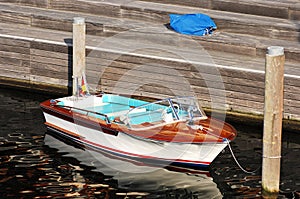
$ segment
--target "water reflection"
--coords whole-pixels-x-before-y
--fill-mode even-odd
[[[44,124],[44,119],[38,103],[55,96],[49,96],[7,89],[0,89],[0,198],[103,198],[184,198],[188,199],[195,198],[210,198],[216,196],[216,198],[260,198],[261,173],[252,174],[246,174],[241,171],[234,162],[227,148],[212,164],[209,173],[213,177],[213,181],[202,173],[187,174],[188,171],[177,172],[170,170],[140,165],[135,162],[120,163],[113,167],[108,166],[112,160],[92,161],[86,155],[87,151],[71,146],[66,146],[73,148],[76,152],[63,151],[54,145],[62,141],[57,141],[50,145]],[[291,132],[284,131],[282,144],[281,180],[280,185],[281,193],[279,198],[300,198],[300,140],[299,131]],[[241,164],[248,170],[254,170],[261,166],[262,140],[262,126],[252,126],[241,121],[234,123],[230,121],[237,129],[239,133],[236,139],[231,143],[234,152]],[[129,164],[131,168],[145,168],[146,172],[125,172],[115,168],[127,168]],[[44,145],[44,138],[48,145]]]
[[[141,198],[145,197],[150,198],[222,198],[222,196],[216,185],[207,174],[203,174],[199,171],[189,170],[195,173],[177,172],[158,167],[153,167],[149,165],[143,165],[142,163],[126,161],[109,157],[105,154],[85,149],[67,144],[65,140],[47,133],[45,136],[45,144],[58,150],[58,154],[60,154],[64,157],[76,158],[80,163],[91,168],[95,175],[99,175],[103,178],[109,178],[114,181],[117,189],[116,196],[133,196]],[[102,184],[90,184],[84,180],[82,183],[77,186],[89,186],[94,188],[99,188],[103,189],[103,186],[108,188],[111,186],[105,184],[105,180]],[[78,165],[76,169],[82,169]],[[78,183],[78,178],[74,181]]]

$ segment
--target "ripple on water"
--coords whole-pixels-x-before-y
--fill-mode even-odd
[[[0,89],[0,107],[1,111],[0,118],[0,198],[111,198],[184,198],[188,199],[193,198],[256,198],[260,196],[261,190],[261,172],[250,175],[243,173],[234,162],[227,148],[216,160],[211,167],[210,174],[212,178],[202,174],[172,171],[164,168],[149,169],[144,165],[139,168],[148,171],[143,173],[130,173],[111,168],[105,163],[111,161],[111,157],[102,156],[105,161],[95,161],[93,152],[73,147],[56,138],[47,136],[42,113],[39,107],[39,102],[52,97],[35,94],[29,95],[25,92],[11,91],[7,89]],[[299,198],[300,177],[299,170],[300,161],[299,154],[300,148],[299,133],[284,133],[282,148],[282,170],[280,187],[282,191],[279,198]],[[232,147],[238,160],[247,170],[252,171],[260,167],[261,163],[262,148],[261,129],[255,128],[245,125],[233,124],[239,131],[238,137],[232,143]],[[120,166],[127,165],[119,162]]]

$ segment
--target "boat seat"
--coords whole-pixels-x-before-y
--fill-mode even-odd
[[[147,106],[142,106],[148,110],[155,110],[163,108],[167,108],[165,106],[157,104],[150,103],[145,101],[134,99],[121,96],[108,94],[104,94],[102,97],[102,102],[105,103],[110,103],[115,104],[126,105],[129,107],[138,107],[144,105],[145,105]],[[147,105],[145,104],[149,104]]]
[[[100,105],[102,106],[89,107],[85,109],[87,110],[97,112],[105,114],[109,114],[115,112],[125,111],[129,111],[130,109],[130,107],[126,105],[119,104],[115,104],[111,103],[110,104]]]
[[[141,100],[133,99],[121,96],[108,94],[104,94],[102,97],[102,102],[105,103],[110,103],[126,105],[130,107],[135,107],[143,105],[149,103]]]
[[[141,124],[147,122],[151,123],[154,122],[161,121],[162,119],[162,108],[161,111],[147,111],[141,112],[129,113],[126,118],[126,116],[120,117],[120,120],[126,124],[135,125]],[[129,118],[129,122],[128,120]]]

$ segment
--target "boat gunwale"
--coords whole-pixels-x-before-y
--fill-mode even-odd
[[[74,111],[71,110],[74,108],[80,110],[86,111],[88,113],[94,113],[98,114],[107,118],[108,116],[104,114],[97,112],[87,110],[74,107],[66,106],[62,105],[58,105],[51,103],[51,99],[46,101],[41,103],[41,107],[48,110],[48,113],[52,115],[49,111],[54,112],[56,116],[62,115],[61,119],[74,123],[80,122],[78,124],[98,130],[104,133],[117,136],[119,132],[130,135],[137,138],[141,139],[145,139],[153,141],[164,142],[171,142],[200,144],[207,143],[220,143],[224,142],[224,138],[220,135],[214,140],[206,140],[205,138],[201,140],[188,139],[188,141],[174,140],[169,138],[173,136],[157,139],[141,135],[137,135],[137,132],[148,130],[150,129],[143,129],[141,128],[137,129],[133,129],[127,128],[127,131],[124,131],[124,124],[113,123],[109,123],[102,119],[91,116]],[[233,131],[233,135],[226,138],[230,141],[236,137],[236,130],[228,123],[225,122],[223,123]],[[166,126],[171,125],[175,123],[180,123],[184,121],[176,121],[171,124],[163,124],[151,129],[164,128]],[[216,120],[216,119],[208,117],[208,119],[212,120]],[[74,115],[78,116],[74,120]],[[67,117],[68,119],[64,118]]]

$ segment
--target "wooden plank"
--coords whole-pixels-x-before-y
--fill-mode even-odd
[[[229,90],[224,90],[216,88],[198,87],[192,86],[193,90],[197,93],[206,94],[204,95],[213,96],[221,96],[222,94],[226,96],[226,98],[240,99],[243,100],[248,101],[263,102],[264,96],[262,95],[256,95],[250,94],[246,92],[241,92],[243,91],[238,92]]]
[[[162,11],[160,12],[161,11],[150,10],[150,8],[142,7],[141,8],[134,6],[136,7],[130,6],[122,6],[122,11],[121,9],[122,17],[133,19],[136,20],[142,20],[146,22],[154,22],[161,23],[165,24],[169,22],[169,19],[167,13]]]
[[[48,4],[48,0],[9,0],[9,3],[13,3],[21,5],[33,6],[47,8]],[[0,0],[0,2],[2,2],[6,3],[8,1],[6,0]]]
[[[187,7],[175,5],[155,4],[151,2],[146,2],[136,1],[130,3],[126,5],[126,10],[131,10],[143,12],[143,15],[136,14],[140,20],[142,19],[147,20],[151,20],[151,16],[152,13],[159,13],[163,17],[164,15],[167,20],[168,18],[167,13],[202,13],[207,14],[213,18],[218,26],[219,29],[226,27],[231,30],[231,32],[242,30],[248,30],[249,25],[253,26],[252,30],[261,29],[258,27],[274,27],[274,25],[282,30],[284,30],[283,26],[284,22],[280,24],[279,20],[286,20],[288,24],[288,17],[283,17],[286,19],[280,19],[262,16],[263,15],[257,16],[253,15],[241,14],[237,12],[233,13],[234,12],[224,12],[217,10],[209,10],[203,9],[196,7]],[[245,1],[242,3],[234,1],[230,1],[230,2],[222,0],[220,3],[226,2],[227,4],[233,2],[242,7],[243,8],[249,8],[246,6],[257,6],[261,9],[266,8],[270,8],[270,13],[275,12],[274,9],[284,10],[280,14],[284,13],[288,15],[288,10],[291,4],[288,4],[284,7],[280,6],[274,7],[274,5],[267,4],[263,4],[263,3],[259,5],[250,3]],[[230,29],[231,25],[230,22],[239,23],[242,28],[234,29]],[[259,35],[263,31],[257,31],[256,33],[254,32],[255,35]],[[168,23],[168,20],[163,21],[162,19],[160,22],[164,23]],[[154,18],[153,20],[158,21],[159,18]],[[262,11],[266,14],[266,9]],[[297,32],[295,27],[294,31]],[[131,17],[130,15],[127,17]]]
[[[17,71],[5,70],[0,69],[0,74],[1,72],[0,78],[1,80],[4,76],[4,78],[13,78],[19,80],[29,80],[29,76],[30,76],[29,74],[19,73]]]
[[[263,82],[249,81],[252,85],[249,86],[249,83],[243,79],[236,78],[232,79],[228,77],[220,77],[208,74],[197,74],[189,75],[189,72],[183,71],[178,71],[178,75],[172,73],[172,70],[168,70],[164,71],[162,68],[152,67],[146,68],[139,68],[138,67],[136,71],[132,71],[132,75],[129,75],[129,79],[138,79],[138,81],[142,81],[145,78],[149,79],[149,81],[161,80],[161,82],[172,83],[178,84],[178,77],[188,81],[187,83],[190,85],[200,86],[204,86],[210,83],[213,85],[217,85],[219,81],[225,85],[225,89],[230,90],[245,90],[251,93],[258,94],[256,93],[263,95],[263,91],[262,89],[264,86]],[[128,73],[128,70],[124,69],[116,69],[109,66],[103,75],[102,78],[106,79],[110,79],[117,80],[124,74]],[[235,83],[235,79],[239,80],[238,83]],[[202,76],[205,75],[206,82]],[[137,77],[143,77],[141,78],[135,78]],[[243,84],[239,83],[243,82]]]
[[[242,90],[246,92],[256,94],[263,95],[264,83],[265,82],[259,81],[255,81],[255,78],[251,78],[252,77],[256,76],[253,74],[251,75],[247,75],[247,78],[251,77],[250,78],[252,79],[233,78],[233,77],[222,76],[221,79],[225,86],[226,91],[227,90],[231,90],[236,91]],[[116,80],[121,77],[121,75],[127,72],[128,71],[123,71],[118,69],[110,68],[108,68],[103,75],[102,78],[112,79]],[[203,79],[200,75],[194,75],[192,78],[190,77],[187,78],[191,85],[200,86],[198,85],[203,86],[205,85],[205,81]],[[141,76],[144,78],[152,79],[151,77],[156,74],[156,71],[151,73],[151,72],[147,73],[144,75],[142,74],[143,70],[142,70],[140,74],[134,73],[138,75],[135,76]],[[219,77],[215,76],[217,77],[212,76],[208,78],[209,74],[204,74],[206,75],[206,79],[210,81],[213,81]],[[174,81],[175,84],[178,81],[174,79],[170,79],[169,81]],[[241,73],[237,73],[236,76],[241,76]],[[162,79],[166,76],[161,76],[160,79]],[[146,71],[151,71],[151,69],[146,69]],[[130,78],[135,78],[133,74]],[[169,79],[164,79],[165,82]],[[110,73],[114,75],[109,76]],[[118,73],[114,72],[117,71]],[[187,73],[183,74],[186,75]]]
[[[27,68],[20,68],[6,64],[4,68],[3,65],[0,65],[0,77],[9,78],[14,78],[22,80],[28,80],[30,75],[29,70],[31,69]],[[21,70],[18,70],[19,69]]]
[[[143,89],[148,91],[152,89],[154,93],[155,92],[163,94],[172,95],[170,92],[177,93],[185,93],[185,95],[189,95],[189,93],[193,93],[194,92],[203,95],[215,97],[222,96],[222,94],[227,97],[237,99],[243,99],[247,101],[250,101],[263,102],[264,96],[265,95],[256,95],[250,94],[246,91],[247,92],[237,92],[229,90],[222,90],[222,88],[210,88],[197,86],[183,85],[179,85],[181,86],[166,83],[164,84],[158,84],[149,82],[145,83],[141,82],[135,82],[135,83],[123,81],[121,82],[109,80],[105,79],[105,80],[102,79],[101,83],[105,86],[113,87],[132,88],[143,88]]]
[[[239,71],[235,71],[235,75],[242,78],[238,78],[232,79],[232,77],[227,77],[222,76],[223,79],[225,79],[224,83],[232,83],[227,85],[226,89],[235,91],[244,90],[250,89],[250,93],[251,93],[251,89],[254,94],[264,95],[263,94],[264,83],[263,82],[264,78],[263,74],[257,76],[257,74],[253,74],[250,72],[246,72],[240,73]],[[124,62],[124,68],[129,68],[130,64],[128,64]],[[232,70],[229,70],[228,74],[232,75]],[[244,76],[240,74],[245,74],[244,78],[249,78],[247,79],[243,79],[243,77]],[[203,80],[198,80],[202,82],[201,86],[203,83]],[[189,79],[189,81],[193,81],[193,79]],[[242,87],[239,85],[242,85],[246,87]],[[234,81],[238,80],[238,82],[237,83]],[[249,81],[251,85],[249,87]],[[256,81],[256,80],[260,80],[261,81]],[[194,85],[198,85],[196,84],[194,83]],[[256,78],[259,77],[258,79]]]
[[[66,38],[65,41],[66,42],[65,45],[61,45],[54,43],[46,43],[41,41],[37,41],[35,40],[31,41],[30,46],[31,44],[31,49],[36,49],[48,51],[57,52],[68,54],[71,52],[72,52],[72,48],[68,46],[67,42],[72,38]]]
[[[51,58],[65,60],[69,60],[70,58],[68,54],[59,52],[50,51],[37,49],[31,48],[30,50],[30,54],[36,56]]]
[[[191,81],[192,79],[182,77],[186,80],[185,82],[181,81],[177,81],[181,79],[180,78],[174,75],[174,79],[163,78],[164,76],[160,78],[156,79],[152,78],[152,76],[157,77],[157,73],[153,73],[151,76],[135,75],[127,75],[127,79],[123,77],[122,81],[129,83],[138,83],[142,84],[147,83],[151,83],[151,82],[158,85],[163,85],[167,87],[174,88],[182,88],[186,89],[192,86],[193,87],[208,87],[208,86],[212,88],[223,88],[228,91],[233,91],[245,93],[258,95],[259,96],[263,96],[264,94],[264,89],[253,86],[253,87],[246,85],[235,84],[232,80],[230,84],[224,82],[218,83],[219,82],[206,81],[198,79],[197,83],[195,85],[195,80],[192,84]],[[102,79],[102,83],[104,83],[108,82],[112,80],[117,81],[121,81],[120,79],[123,75],[114,73],[112,74],[108,73],[104,73],[99,79]]]
[[[194,39],[197,39],[202,46],[207,50],[219,50],[225,52],[240,54],[254,56],[256,55],[256,50],[255,46],[250,46],[238,45],[230,43],[224,43],[227,41],[221,40],[209,41],[206,37],[205,39],[201,38],[198,38],[194,37]],[[230,42],[228,39],[227,42]]]
[[[68,66],[69,62],[68,60],[59,59],[46,57],[42,57],[37,55],[31,55],[31,59],[30,60],[34,62],[45,63],[53,64],[55,65]]]
[[[49,7],[52,9],[63,10],[88,13],[91,14],[101,15],[113,17],[117,17],[121,16],[120,9],[119,5],[115,5],[112,3],[106,2],[102,2],[83,0],[67,0],[63,1],[59,0],[51,0]]]
[[[179,0],[143,0],[141,1],[153,2],[163,4],[167,4],[180,5],[193,7],[210,8],[211,8],[212,0],[196,0],[198,1],[191,0],[187,0],[183,1]]]
[[[30,25],[30,15],[22,13],[7,11],[4,10],[0,10],[0,21],[8,23],[22,24],[26,25]]]
[[[146,58],[145,59],[138,57],[132,57],[123,58],[127,56],[123,56],[118,58],[118,60],[112,60],[99,59],[99,60],[95,58],[95,64],[99,64],[99,68],[108,67],[114,67],[124,69],[130,69],[135,68],[139,70],[138,66],[142,64],[147,66],[147,62],[151,64],[151,69],[149,66],[149,71],[167,71],[168,69],[173,70],[179,71],[181,73],[185,76],[189,75],[191,68],[192,70],[191,76],[200,76],[202,73],[207,74],[216,74],[220,73],[223,76],[236,76],[240,77],[241,74],[243,79],[244,78],[250,79],[256,81],[263,81],[263,74],[256,77],[252,72],[246,71],[237,71],[233,69],[226,69],[208,66],[204,66],[197,65],[196,67],[190,64],[186,63],[180,63],[173,61],[169,62],[162,60],[150,60]],[[91,64],[90,60],[93,59],[89,57],[87,65]],[[89,69],[93,69],[97,72],[98,68],[92,68]],[[97,65],[93,65],[93,67],[97,67]],[[160,62],[166,62],[162,64]],[[155,67],[155,63],[159,63],[156,65]],[[121,59],[123,61],[118,61]],[[251,79],[255,78],[257,79]]]
[[[64,73],[66,73],[66,75],[69,71],[71,69],[66,66],[56,65],[48,63],[44,63],[36,62],[32,61],[31,64],[31,68],[34,69],[46,70],[59,72]]]
[[[300,8],[299,3],[297,7],[292,7],[294,6],[290,7],[289,14],[291,20],[298,20],[299,22],[300,18],[300,10],[299,6]]]
[[[48,70],[41,69],[37,68],[31,68],[31,75],[35,76],[48,77],[55,79],[63,80],[67,80],[69,79],[68,74],[68,73],[58,71]]]
[[[114,87],[118,85],[119,86],[131,88],[138,87],[142,87],[146,85],[152,85],[152,87],[159,88],[157,89],[163,88],[167,90],[178,90],[178,91],[182,90],[186,91],[191,90],[191,87],[189,85],[179,84],[170,84],[163,81],[142,81],[144,80],[138,81],[140,80],[134,79],[137,81],[132,81],[128,80],[122,81],[116,81],[109,79],[102,78],[101,81],[101,85],[104,85]]]
[[[300,97],[299,94],[300,92],[296,92],[299,91],[300,89],[298,86],[297,88],[290,90],[286,91],[286,89],[284,93],[284,98],[287,99],[296,101],[300,101]],[[289,88],[284,88],[287,89],[291,89]],[[295,92],[293,92],[294,90]]]
[[[215,73],[215,71],[219,71],[223,75],[228,76],[232,76],[231,74],[232,72],[237,73],[242,73],[243,77],[249,79],[255,78],[259,81],[264,81],[264,77],[263,72],[264,72],[263,65],[263,61],[262,63],[258,63],[258,65],[252,67],[251,65],[256,64],[255,58],[251,58],[254,60],[254,63],[250,60],[249,59],[245,65],[241,65],[242,62],[239,62],[235,61],[236,66],[232,66],[226,67],[228,65],[225,65],[225,68],[222,68],[222,63],[219,63],[221,67],[203,66],[197,65],[193,68],[197,68],[198,69],[192,69],[199,73],[199,70],[204,71],[206,72],[204,73]],[[117,59],[119,60],[114,60],[114,62],[110,63],[108,62],[110,61],[103,61],[107,63],[106,65],[112,64],[117,67],[129,67],[131,65],[125,62],[138,63],[139,63],[140,57],[136,58],[133,56],[129,56],[128,55],[126,59],[124,59],[124,55]],[[193,65],[184,64],[176,62],[170,63],[165,62],[162,66],[166,65],[166,67],[171,66],[170,68],[183,69],[184,71],[185,67],[187,70],[194,67],[193,66]],[[158,60],[160,59],[155,60],[153,59],[147,59],[149,60],[153,63],[159,63],[162,59]],[[251,71],[252,68],[257,71],[261,71],[263,73],[259,74],[256,74]],[[123,66],[120,63],[116,64],[114,63],[119,61],[121,59],[125,60]],[[287,67],[287,72],[291,71],[291,74],[295,74],[292,70]],[[249,70],[245,67],[249,67],[249,65],[251,66],[250,70]],[[243,69],[244,68],[249,71],[242,71]],[[238,70],[235,70],[234,67],[238,67]],[[141,63],[145,63],[143,59],[143,57]],[[261,77],[258,80],[257,77]],[[235,58],[231,57],[233,58],[231,59],[237,59]],[[294,70],[297,72],[296,68]],[[98,62],[101,63],[101,61]],[[232,69],[229,68],[231,67]]]
[[[212,8],[216,10],[220,10],[238,13],[242,13],[255,15],[266,16],[281,18],[287,19],[289,18],[288,13],[288,7],[282,6],[282,4],[280,5],[276,5],[276,2],[273,2],[272,5],[267,3],[263,1],[257,2],[256,0],[255,2],[249,1],[240,1],[220,0],[213,0],[212,7]]]
[[[299,78],[287,77],[285,75],[284,83],[285,85],[289,85],[297,87],[300,87],[300,83]]]
[[[11,72],[13,71],[19,74],[22,73],[20,74],[24,73],[26,76],[26,74],[30,74],[30,67],[26,67],[22,66],[12,65],[4,63],[1,62],[0,67],[2,70],[11,71]],[[6,74],[4,73],[2,74],[0,74],[4,76]]]
[[[1,46],[0,44],[0,51],[5,52],[9,52],[23,54],[28,54],[30,53],[29,48],[25,47],[14,46],[2,44]]]
[[[34,15],[33,17],[32,15],[31,24],[34,28],[35,27],[43,28],[56,30],[65,31],[71,32],[72,30],[72,23],[70,20],[62,19],[56,19],[52,17],[44,16],[38,16]]]
[[[30,76],[30,81],[38,84],[41,83],[52,84],[56,86],[60,86],[67,87],[68,85],[68,80],[64,79],[54,78],[49,76],[45,76],[32,74]]]
[[[16,59],[20,60],[29,61],[30,57],[30,55],[28,54],[24,54],[17,52],[5,51],[5,48],[4,51],[0,50],[0,56],[3,58]]]
[[[23,40],[15,38],[9,38],[1,37],[0,35],[0,43],[1,45],[14,46],[21,48],[29,48],[30,46],[30,42],[28,41]]]
[[[191,68],[191,64],[187,63],[179,63],[173,60],[161,59],[160,59],[152,57],[133,55],[135,56],[131,55],[122,54],[124,55],[119,54],[115,54],[111,53],[109,56],[109,54],[105,52],[101,52],[93,51],[92,53],[88,53],[88,63],[96,63],[108,66],[113,66],[121,68],[131,68],[142,64],[145,65],[150,64],[155,66],[155,64],[159,64],[160,67],[173,68],[177,70],[190,70]]]
[[[298,106],[297,108],[293,107],[284,107],[284,113],[287,117],[293,119],[291,118],[296,117],[300,118],[300,109]]]
[[[6,64],[11,65],[26,67],[28,67],[30,66],[29,57],[25,59],[26,55],[15,53],[10,52],[6,52],[0,51],[0,63],[4,65]]]
[[[298,113],[300,112],[300,102],[299,98],[298,100],[293,100],[285,98],[284,101],[284,108],[290,110],[287,112],[294,112],[294,111]]]

